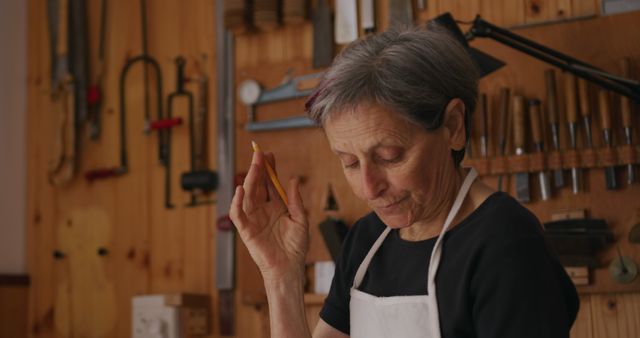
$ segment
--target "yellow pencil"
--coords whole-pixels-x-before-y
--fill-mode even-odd
[[[288,200],[284,190],[273,169],[265,157],[264,161],[265,165],[266,168],[271,181],[276,189],[281,198],[286,206],[288,206]],[[252,141],[252,147],[254,151],[261,151],[260,147],[259,147],[255,141]]]

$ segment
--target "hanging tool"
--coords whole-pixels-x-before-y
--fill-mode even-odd
[[[507,135],[509,123],[509,110],[510,92],[509,88],[503,87],[500,91],[500,98],[498,128],[498,152],[499,156],[506,156],[506,145]],[[502,174],[498,176],[497,190],[504,191],[503,186],[503,179],[506,174]]]
[[[195,169],[195,162],[194,150],[195,144],[193,130],[193,112],[194,106],[192,94],[184,89],[184,85],[186,81],[184,74],[184,67],[186,62],[183,57],[177,57],[174,62],[176,66],[176,90],[169,94],[167,102],[167,119],[173,119],[173,107],[174,99],[181,97],[187,98],[188,104],[188,112],[190,128],[191,165],[192,171]],[[165,175],[165,208],[170,209],[174,207],[173,203],[171,201],[171,129],[169,128],[160,133],[164,132],[163,142],[164,146],[162,153],[166,158]],[[187,182],[188,184],[189,190],[193,190],[190,184],[194,182]],[[194,203],[193,198],[191,203]]]
[[[610,276],[611,276],[613,280],[620,284],[627,284],[632,282],[637,277],[638,273],[638,268],[634,260],[630,257],[622,255],[619,245],[617,247],[617,252],[618,256],[612,261],[609,267]]]
[[[335,3],[335,42],[338,44],[346,44],[358,39],[357,15],[356,7],[356,0],[336,0]]]
[[[90,139],[95,140],[99,139],[101,128],[101,122],[100,118],[103,100],[103,92],[105,77],[105,54],[106,44],[105,37],[107,25],[108,11],[108,0],[101,0],[100,26],[99,39],[99,45],[96,81],[94,84],[89,86],[87,93],[87,101],[89,109],[88,113],[89,129],[89,135]]]
[[[163,116],[162,107],[162,79],[160,67],[156,60],[146,55],[140,55],[127,61],[120,75],[119,86],[120,104],[119,102],[120,112],[120,162],[119,166],[115,167],[91,170],[85,174],[85,178],[90,182],[98,179],[102,179],[120,176],[128,172],[128,158],[126,148],[126,78],[129,71],[136,63],[150,64],[155,72],[157,80],[156,92],[157,106],[157,113],[160,120]],[[163,144],[162,137],[159,143],[160,163],[168,167],[169,162],[168,151],[167,147]]]
[[[233,35],[224,28],[224,0],[216,0],[216,19],[216,103],[217,107],[216,128],[217,141],[216,162],[219,178],[219,185],[216,195],[216,212],[219,217],[216,223],[215,250],[216,281],[215,285],[218,291],[218,314],[219,332],[221,336],[234,336],[234,304],[235,300],[234,285],[234,266],[235,240],[234,227],[229,217],[228,213],[235,188],[234,147],[235,114],[234,93],[234,52]]]
[[[525,126],[525,101],[523,96],[514,96],[513,101],[513,130],[515,154],[521,156],[525,155],[525,139],[526,135]],[[522,203],[526,203],[530,202],[529,173],[527,172],[519,172],[515,174],[516,186],[516,198]]]
[[[593,147],[593,141],[591,129],[591,107],[589,99],[589,89],[588,84],[585,79],[577,78],[578,86],[578,92],[580,112],[582,117],[584,130],[585,130],[585,139],[586,147],[590,149]]]
[[[88,72],[88,61],[87,12],[85,0],[69,0],[70,20],[69,24],[70,30],[69,41],[70,61],[71,59],[70,68],[74,78],[75,98],[75,110],[76,126],[80,126],[87,120],[88,112],[87,92],[89,79]]]
[[[570,139],[570,150],[576,150],[577,146],[577,107],[575,85],[575,76],[569,73],[565,73],[565,79],[566,113]],[[580,180],[581,182],[580,174],[575,163],[571,168],[572,186],[572,190],[573,194],[579,194],[581,187]]]
[[[146,62],[143,65],[143,74],[144,84],[143,88],[144,106],[144,117],[145,121],[144,126],[144,132],[149,134],[151,120],[149,106],[149,85],[148,68]],[[142,55],[145,56],[149,56],[148,52],[147,15],[147,9],[146,0],[140,0],[141,29]],[[161,132],[160,139],[164,138]]]
[[[552,143],[555,151],[560,152],[559,127],[558,107],[557,98],[557,91],[555,75],[555,71],[552,69],[545,70],[545,78],[547,97],[547,107],[548,117],[552,138]],[[564,173],[561,167],[554,170],[554,184],[556,188],[560,188],[564,186]]]
[[[366,35],[372,33],[376,31],[375,18],[375,5],[373,0],[360,0],[360,17],[361,27]]]
[[[189,101],[189,122],[190,144],[190,163],[191,167],[190,171],[182,174],[181,179],[181,185],[183,189],[191,193],[191,200],[187,206],[195,206],[205,203],[211,203],[211,201],[202,202],[198,200],[198,194],[207,194],[216,188],[217,184],[217,174],[213,171],[207,169],[206,160],[207,99],[207,78],[205,74],[201,74],[198,78],[199,90],[198,113],[196,118],[193,113],[193,97],[191,93],[182,88],[182,93],[177,95],[183,95],[187,97]],[[177,82],[184,84],[186,80],[184,74],[184,58],[180,57],[176,61],[178,68]]]
[[[604,90],[600,89],[598,94],[599,102],[599,106],[603,139],[604,146],[607,148],[612,148],[612,135],[611,118],[609,106],[609,100],[608,93]],[[616,176],[615,167],[613,165],[605,167],[605,174],[606,188],[610,190],[617,189],[618,187]]]
[[[632,132],[632,124],[631,103],[629,99],[625,96],[620,96],[620,106],[625,137],[625,143],[628,147],[633,145]],[[626,167],[627,169],[627,182],[629,185],[635,182],[636,178],[635,168],[633,164],[628,163]],[[631,75],[630,72],[630,62],[628,58],[626,58],[621,61],[622,71],[622,75],[627,78]]]
[[[50,33],[50,41],[55,42],[51,47],[56,57],[51,62],[55,63],[52,75],[52,97],[54,104],[54,110],[58,120],[57,128],[54,133],[54,139],[52,143],[52,155],[49,162],[48,174],[49,182],[54,185],[59,185],[69,182],[75,174],[76,133],[75,94],[75,80],[70,70],[68,41],[69,33],[69,0],[62,0],[49,3],[49,26],[53,29]]]
[[[541,125],[540,104],[540,100],[536,99],[529,100],[529,112],[530,122],[535,151],[539,153],[544,153],[544,139]],[[548,175],[543,169],[538,174],[542,201],[545,201],[549,199],[551,194],[549,179]]]
[[[427,0],[417,0],[417,6],[420,11],[427,9]]]
[[[388,1],[389,19],[389,27],[394,28],[394,27],[398,28],[411,27],[413,24],[413,19],[412,0],[394,0],[392,1]]]
[[[317,126],[314,122],[305,116],[286,118],[268,121],[255,122],[255,109],[257,105],[292,99],[305,97],[313,92],[313,87],[306,88],[300,88],[300,85],[310,80],[319,79],[324,73],[313,73],[290,79],[283,84],[273,89],[263,91],[257,81],[251,79],[243,81],[239,87],[239,96],[242,102],[247,106],[248,116],[248,122],[246,128],[249,131],[260,131],[275,130]]]
[[[316,8],[312,16],[313,28],[313,68],[328,67],[332,62],[334,51],[332,25],[331,12],[325,0],[318,0]]]
[[[484,92],[480,97],[480,120],[481,118],[480,125],[481,129],[480,142],[480,152],[482,157],[485,158],[488,156],[488,149],[487,142],[488,138],[487,115],[487,96]]]

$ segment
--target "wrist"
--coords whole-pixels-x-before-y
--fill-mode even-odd
[[[268,290],[274,287],[299,285],[304,286],[304,282],[305,278],[304,273],[304,267],[302,266],[300,267],[293,267],[289,269],[282,271],[275,271],[263,272],[262,275],[264,282],[265,288]]]

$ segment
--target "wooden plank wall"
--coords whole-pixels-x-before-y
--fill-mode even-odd
[[[156,158],[157,137],[143,135],[141,68],[134,69],[128,80],[127,127],[130,172],[123,177],[88,184],[80,178],[61,188],[49,185],[46,174],[54,123],[50,92],[46,2],[31,0],[29,4],[28,149],[28,194],[27,223],[30,287],[28,336],[34,337],[125,337],[130,335],[131,297],[137,294],[176,292],[206,293],[213,295],[213,327],[218,329],[214,278],[214,209],[212,205],[193,208],[182,207],[189,197],[178,187],[178,175],[188,168],[188,135],[185,126],[173,130],[173,200],[179,207],[168,212],[163,205],[163,172]],[[249,140],[254,139],[266,150],[276,152],[280,177],[304,176],[302,191],[312,226],[312,243],[308,263],[329,258],[316,226],[325,217],[323,211],[328,184],[332,184],[343,218],[351,223],[367,209],[353,197],[320,129],[257,133],[243,131],[247,121],[246,108],[236,103],[237,134],[236,163],[239,173],[250,161]],[[162,66],[164,96],[174,90],[175,77],[174,58],[181,54],[187,58],[187,76],[203,70],[214,80],[215,59],[214,0],[154,0],[148,1],[149,51]],[[640,50],[637,26],[640,12],[617,16],[517,29],[518,33],[613,71],[614,60],[624,56],[639,57]],[[114,165],[118,159],[118,75],[127,58],[141,53],[139,2],[135,1],[111,0],[108,34],[106,108],[103,114],[103,136],[98,143],[82,140],[80,173],[92,168]],[[311,73],[311,27],[309,23],[236,36],[236,83],[252,77],[268,88],[278,85],[289,68],[296,74]],[[421,21],[448,10],[461,20],[471,20],[476,12],[498,25],[515,26],[597,14],[597,1],[490,0],[454,1],[428,1],[429,9],[416,15]],[[584,293],[580,315],[572,337],[637,337],[640,333],[640,296],[637,285],[628,289],[606,284],[614,293]],[[631,216],[640,206],[638,185],[613,193],[598,189],[602,174],[592,174],[590,193],[575,197],[564,191],[548,205],[537,202],[529,206],[545,221],[554,208],[590,207],[593,217],[610,217],[617,237],[624,237]],[[238,245],[236,337],[268,337],[268,315],[261,296],[261,279],[242,244]],[[474,43],[509,63],[508,67],[482,81],[481,88],[494,97],[499,86],[510,85],[526,95],[542,95],[542,64],[486,41]],[[302,114],[301,100],[260,108],[257,112],[259,120]],[[89,1],[90,28],[92,61],[96,59],[99,1]],[[315,323],[321,302],[310,294],[308,319]],[[639,248],[620,242],[625,253],[640,261]],[[215,113],[215,81],[209,85],[209,112]],[[386,1],[377,0],[378,18],[384,23]],[[175,109],[177,115],[187,118],[183,101]],[[605,268],[595,274],[599,282],[607,279]],[[64,259],[53,260],[53,250],[64,252]],[[607,263],[615,253],[611,249],[602,256]],[[96,255],[97,248],[107,248],[107,256]],[[209,149],[215,149],[215,138],[209,137]],[[213,117],[209,123],[209,131],[216,130]],[[613,214],[614,207],[622,205],[621,211]],[[195,92],[195,85],[187,83],[187,88]],[[491,185],[495,178],[486,178]]]
[[[29,1],[28,124],[28,263],[32,284],[29,300],[29,335],[33,337],[129,337],[131,330],[131,297],[138,294],[181,292],[212,294],[214,281],[213,236],[214,205],[184,208],[190,197],[179,188],[179,175],[188,169],[188,131],[185,125],[174,129],[172,146],[173,194],[174,210],[164,209],[164,172],[157,161],[157,136],[143,134],[143,95],[142,66],[134,66],[127,80],[127,135],[130,169],[123,177],[88,183],[81,176],[89,169],[114,166],[118,163],[119,130],[118,83],[120,72],[128,58],[141,53],[140,1],[110,0],[108,18],[105,103],[102,136],[98,142],[89,141],[82,133],[79,177],[66,186],[53,188],[47,181],[47,166],[55,123],[50,96],[49,38],[47,28],[46,1]],[[215,58],[215,2],[207,0],[179,1],[155,1],[147,1],[149,53],[156,58],[162,68],[164,105],[169,93],[175,91],[175,58],[180,54],[187,59],[186,74],[191,77],[202,70],[214,80]],[[87,1],[89,6],[90,46],[93,80],[97,56],[100,1]],[[188,121],[185,100],[177,100],[173,113]],[[64,259],[54,260],[52,254],[55,249],[65,254]],[[187,83],[186,89],[197,93],[196,83]],[[208,95],[214,96],[216,85],[212,79]],[[96,251],[101,247],[108,250],[107,256],[99,256]],[[215,137],[210,137],[209,149],[215,149]],[[210,113],[215,106],[213,98],[210,102]]]

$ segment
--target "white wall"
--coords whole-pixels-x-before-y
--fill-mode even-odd
[[[26,29],[27,13],[25,0],[0,0],[0,274],[26,274],[25,228],[26,176],[26,95],[27,59],[26,48],[27,44]]]

